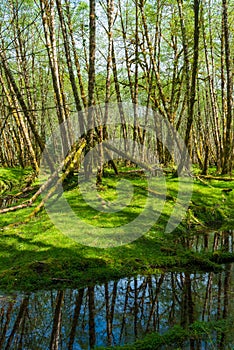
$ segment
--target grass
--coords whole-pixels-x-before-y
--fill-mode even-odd
[[[225,181],[211,181],[206,185],[196,180],[189,209],[182,223],[171,233],[167,234],[163,233],[176,202],[178,190],[178,179],[167,176],[166,182],[168,199],[164,202],[161,196],[157,197],[157,209],[162,210],[160,217],[148,232],[132,242],[118,247],[100,248],[100,246],[86,246],[61,233],[51,221],[45,209],[27,224],[22,224],[11,228],[7,225],[24,221],[33,209],[29,208],[1,215],[0,220],[0,290],[33,290],[57,287],[73,286],[77,288],[83,286],[140,273],[149,273],[167,269],[213,270],[222,268],[217,263],[234,260],[233,254],[220,252],[216,254],[204,252],[196,253],[184,248],[181,237],[193,235],[199,232],[227,229],[233,228],[233,191],[227,194],[223,193],[222,189],[227,187]],[[108,212],[108,202],[118,201],[116,188],[118,181],[122,179],[123,175],[116,176],[110,171],[103,180],[103,186],[95,193],[93,187],[87,197],[93,207],[85,202],[79,189],[70,184],[76,179],[70,179],[66,186],[65,196],[75,212],[84,222],[97,226],[107,227],[111,230],[137,217],[144,207],[146,202],[146,178],[141,175],[125,174],[124,179],[130,181],[133,187],[133,194],[132,199],[125,195],[123,190],[119,206],[124,198],[127,202],[127,206],[123,210],[112,213]],[[14,185],[4,190],[4,196],[18,192],[30,174],[30,169],[0,169],[0,179],[11,181]],[[160,192],[163,187],[162,179],[155,179],[160,182],[155,185],[156,190]],[[106,206],[101,213],[98,209],[100,205]],[[229,181],[228,186],[233,189],[234,184]],[[55,212],[55,219],[61,217]],[[94,204],[98,206],[95,210]]]

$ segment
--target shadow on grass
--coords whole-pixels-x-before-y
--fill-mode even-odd
[[[195,256],[193,252],[185,251],[182,245],[178,243],[178,236],[187,235],[186,223],[178,228],[174,233],[167,235],[163,233],[175,202],[167,201],[165,207],[156,224],[145,235],[129,244],[113,248],[103,249],[84,246],[63,235],[51,224],[47,215],[44,210],[38,217],[27,224],[6,230],[0,231],[0,289],[30,290],[52,288],[59,285],[63,287],[68,285],[75,288],[90,284],[140,273],[149,273],[161,268],[194,268],[211,267],[206,256],[207,262],[204,257]],[[219,198],[220,189],[208,191],[206,187],[195,184],[195,188],[192,199],[198,206],[193,205],[192,210],[196,210],[195,214],[200,219],[205,221],[208,211],[210,216],[214,219],[214,207]],[[95,224],[101,221],[94,216],[101,213],[92,208],[88,208],[86,203],[78,198],[76,190],[68,193],[69,200],[73,208],[78,214]],[[141,206],[137,200],[132,208],[126,208],[115,216],[108,217],[109,213],[102,214],[108,225],[115,227],[114,219],[119,216],[122,225],[125,219],[133,220],[138,214],[131,209],[140,210]],[[7,214],[0,226],[24,219],[32,208],[15,213]],[[170,183],[168,191],[176,199],[177,194],[176,181]],[[225,217],[221,217],[222,223]],[[208,207],[207,212],[203,209]]]

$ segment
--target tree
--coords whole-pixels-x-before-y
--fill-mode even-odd
[[[233,153],[234,149],[233,138],[230,137],[233,136],[233,81],[232,62],[230,50],[230,37],[229,33],[228,12],[228,5],[227,0],[222,0],[222,26],[224,42],[225,52],[225,57],[226,79],[226,96],[227,102],[226,123],[224,137],[224,162],[222,172],[222,174],[227,174],[232,171]]]

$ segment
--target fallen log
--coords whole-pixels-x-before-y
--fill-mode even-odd
[[[199,175],[200,178],[203,178],[209,180],[213,180],[224,181],[231,182],[229,181],[234,181],[234,178],[232,177],[221,177],[209,175]]]
[[[40,203],[29,217],[30,218],[40,211],[40,210],[44,205],[46,200],[50,198],[57,188],[60,183],[64,181],[69,174],[74,168],[74,164],[78,161],[78,159],[81,155],[84,148],[86,144],[86,140],[84,138],[79,144],[79,146],[74,149],[74,148],[60,165],[57,170],[55,170],[49,178],[37,191],[30,199],[19,205],[14,206],[7,208],[0,209],[0,214],[2,214],[26,208],[32,206],[41,193],[47,189],[55,181],[55,185],[51,189],[47,195]],[[64,167],[67,167],[66,171],[62,175],[62,176],[58,178],[58,175]]]
[[[58,187],[67,177],[70,173],[70,172],[74,170],[75,167],[80,159],[81,155],[86,144],[87,143],[85,139],[83,139],[83,140],[80,144],[80,146],[78,150],[76,151],[72,160],[72,162],[70,156],[68,163],[69,165],[65,171],[60,178],[56,181],[55,185],[51,188],[45,197],[40,203],[33,211],[29,216],[29,217],[26,222],[30,220],[32,217],[36,216],[39,212],[44,206],[45,202],[53,195]]]

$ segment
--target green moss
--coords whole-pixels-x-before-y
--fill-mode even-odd
[[[0,196],[5,196],[9,194],[13,194],[17,192],[22,187],[26,184],[28,179],[33,173],[32,169],[31,168],[27,168],[23,169],[19,167],[17,168],[0,168]]]
[[[197,253],[184,248],[184,242],[196,235],[208,232],[215,228],[231,228],[230,223],[233,216],[233,191],[227,196],[222,194],[223,181],[212,182],[212,187],[206,186],[202,183],[195,181],[192,199],[188,213],[183,222],[170,234],[164,234],[165,227],[175,204],[178,190],[178,179],[167,176],[167,192],[174,200],[170,199],[166,201],[160,217],[151,230],[132,243],[114,248],[103,249],[84,246],[64,235],[52,224],[45,210],[28,223],[10,227],[6,225],[24,221],[33,208],[29,208],[1,215],[0,230],[0,289],[6,289],[31,290],[43,288],[52,288],[54,284],[82,286],[91,283],[142,273],[149,273],[163,269],[214,270],[218,270],[223,262],[229,262],[234,260],[233,254],[222,251],[213,254],[206,251]],[[125,178],[132,182],[134,190],[133,198],[129,204],[120,214],[101,213],[86,204],[77,188],[73,187],[66,191],[65,195],[75,212],[86,221],[98,226],[114,227],[130,221],[140,213],[145,204],[146,187],[146,178],[141,175],[125,174]],[[122,175],[107,174],[103,182],[103,186],[98,193],[105,201],[112,201],[116,199],[116,186]],[[0,175],[7,171],[0,169]],[[233,183],[228,184],[233,187]]]

